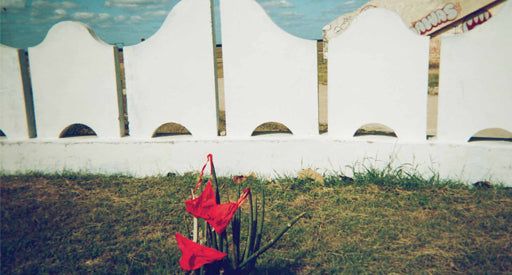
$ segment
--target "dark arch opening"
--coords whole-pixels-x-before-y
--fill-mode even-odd
[[[476,132],[472,137],[468,139],[468,142],[479,141],[503,141],[512,142],[512,132],[505,130],[501,128],[489,128]]]
[[[180,124],[176,123],[165,123],[158,127],[154,132],[152,137],[155,138],[155,137],[174,136],[191,135],[190,131],[187,128]]]
[[[67,127],[60,133],[59,137],[62,138],[72,137],[83,136],[97,136],[97,135],[93,129],[88,126],[83,124],[77,123],[78,124],[73,124]]]
[[[284,125],[280,123],[274,122],[268,122],[261,124],[255,128],[256,129],[252,132],[251,136],[265,135],[270,134],[287,134],[291,135],[293,134],[289,128]]]
[[[7,138],[7,137],[4,132],[0,129],[0,139]]]
[[[353,137],[360,136],[366,136],[373,135],[388,136],[397,138],[395,131],[391,128],[385,125],[377,123],[369,123],[371,124],[366,124],[362,126],[354,133]]]

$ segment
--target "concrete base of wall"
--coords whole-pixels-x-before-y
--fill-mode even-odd
[[[425,177],[437,174],[442,178],[458,180],[468,183],[484,180],[512,186],[512,146],[510,142],[490,141],[479,141],[461,144],[445,143],[430,141],[416,143],[402,142],[392,137],[376,136],[368,136],[358,137],[351,140],[342,140],[324,135],[312,138],[298,138],[291,136],[268,135],[241,139],[232,139],[225,137],[210,139],[193,139],[189,137],[166,137],[147,140],[134,139],[129,137],[117,139],[101,139],[94,137],[79,137],[54,140],[34,139],[26,141],[0,140],[0,171],[5,174],[24,173],[33,171],[52,172],[70,171],[105,174],[123,174],[137,177],[159,175],[164,175],[170,172],[181,173],[199,170],[205,162],[207,153],[213,153],[217,174],[226,176],[253,172],[260,176],[294,176],[302,169],[311,168],[321,173],[331,174],[340,173],[350,176],[356,171],[371,167],[381,169],[390,165],[395,168],[400,167],[419,173]]]

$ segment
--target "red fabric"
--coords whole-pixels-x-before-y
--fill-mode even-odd
[[[199,197],[188,200],[185,201],[186,207],[186,211],[196,217],[205,219],[209,224],[213,226],[215,230],[218,234],[222,234],[225,230],[235,212],[243,203],[247,198],[250,192],[250,187],[246,188],[236,203],[216,204],[215,194],[211,185],[211,180],[209,180],[205,188]],[[204,171],[209,161],[212,167],[212,156],[210,153],[207,157],[207,161],[201,171],[200,178],[196,186],[195,191],[199,188],[202,182]]]
[[[216,205],[215,194],[211,184],[211,180],[209,180],[205,188],[199,197],[189,200],[185,200],[186,207],[186,211],[190,213],[194,216],[198,218],[202,218],[204,219],[208,217],[208,213],[212,207]]]
[[[186,207],[186,211],[190,213],[194,216],[198,218],[206,218],[207,214],[214,205],[216,205],[216,201],[215,194],[211,185],[211,178],[207,183],[207,185],[201,194],[201,195],[196,198],[192,194],[191,200],[185,200]],[[193,193],[195,193],[202,183],[205,167],[210,163],[211,172],[213,175],[212,154],[207,154],[207,160],[201,170],[200,176]]]
[[[184,270],[191,271],[199,268],[205,264],[208,264],[222,259],[228,255],[219,251],[215,249],[203,246],[192,241],[184,237],[177,232],[175,236],[179,247],[182,253],[182,256],[180,260],[180,265]]]
[[[203,174],[204,176],[204,171],[209,162],[210,164],[210,171],[212,175],[213,173],[212,154],[208,154],[207,156],[207,160],[203,167],[202,167],[198,182],[197,183],[194,191],[197,191],[202,182]]]
[[[222,234],[225,230],[233,215],[238,208],[238,205],[235,203],[227,203],[214,206],[208,214],[209,216],[205,219],[209,224],[213,226],[215,230],[218,234]]]
[[[244,190],[242,194],[236,203],[231,203],[219,204],[211,207],[208,213],[206,218],[204,218],[209,224],[213,226],[215,231],[219,234],[222,234],[225,230],[231,219],[236,210],[240,207],[247,198],[250,192],[250,188],[249,187]]]

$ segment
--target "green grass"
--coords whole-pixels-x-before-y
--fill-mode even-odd
[[[481,189],[435,178],[426,179],[397,170],[392,171],[369,170],[355,175],[353,181],[336,176],[326,177],[323,184],[295,178],[281,178],[272,183],[253,178],[242,184],[252,186],[255,194],[265,188],[266,198],[266,220],[264,237],[265,243],[290,219],[303,211],[308,213],[278,241],[275,246],[260,257],[256,266],[258,273],[308,274],[345,273],[401,273],[410,274],[433,273],[512,273],[512,189],[497,186],[487,189]],[[121,176],[103,176],[66,173],[62,175],[39,175],[1,176],[1,274],[74,273],[186,274],[180,270],[178,263],[181,254],[173,238],[177,231],[186,236],[192,225],[192,219],[185,209],[184,200],[188,199],[198,174],[138,179]],[[221,188],[229,191],[229,199],[235,200],[236,187],[226,178],[220,178]],[[248,213],[245,204],[242,213]]]

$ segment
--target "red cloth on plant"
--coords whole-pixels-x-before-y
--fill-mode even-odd
[[[210,171],[212,175],[213,173],[213,165],[212,154],[208,154],[207,156],[207,160],[203,167],[202,167],[198,182],[197,183],[194,191],[197,191],[202,182],[203,174],[204,176],[204,171],[209,162],[210,164]]]
[[[231,203],[219,204],[211,207],[208,213],[206,218],[204,218],[209,224],[213,226],[215,230],[218,234],[222,234],[225,230],[231,219],[236,210],[240,207],[247,198],[250,192],[250,186],[244,190],[242,194],[236,203]]]
[[[207,155],[207,160],[201,170],[200,176],[192,195],[191,199],[185,201],[186,207],[186,211],[190,213],[197,218],[206,218],[208,213],[212,207],[216,205],[216,201],[215,194],[211,185],[211,179],[208,181],[206,186],[202,193],[196,198],[194,197],[195,193],[201,185],[203,181],[203,177],[206,166],[210,163],[211,173],[212,175],[213,173],[212,153]]]
[[[184,270],[191,271],[199,268],[205,264],[208,264],[222,259],[228,255],[215,249],[200,245],[184,237],[177,232],[175,236],[179,247],[182,252],[182,256],[180,260],[180,265]]]
[[[215,230],[218,234],[222,234],[225,230],[235,212],[243,203],[247,198],[250,192],[250,188],[246,188],[236,203],[217,204],[216,201],[215,194],[211,185],[211,178],[207,183],[207,185],[199,197],[195,198],[192,195],[192,200],[185,200],[186,207],[186,211],[196,217],[205,219]],[[203,167],[202,166],[200,177],[195,189],[194,192],[200,187],[205,169],[209,162],[212,169],[212,175],[213,173],[212,156],[210,153],[207,157],[207,161]]]
[[[209,180],[205,188],[201,194],[197,198],[185,201],[186,207],[186,211],[190,213],[194,216],[198,218],[202,218],[204,219],[208,217],[208,213],[212,207],[216,205],[215,194],[211,184],[211,180]]]

